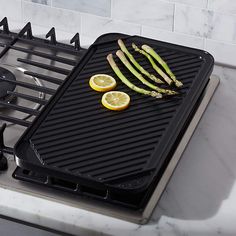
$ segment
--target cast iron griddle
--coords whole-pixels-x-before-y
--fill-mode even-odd
[[[110,34],[101,37],[90,47],[85,55],[37,118],[24,134],[15,147],[15,153],[18,166],[22,168],[35,171],[63,180],[78,183],[91,188],[116,191],[120,194],[133,193],[143,191],[155,180],[168,159],[198,99],[206,86],[213,67],[213,57],[204,51],[185,47],[136,36]],[[185,83],[178,96],[159,100],[139,94],[131,90],[120,81],[109,66],[106,57],[110,52],[114,54],[119,48],[117,42],[118,36],[122,37],[128,48],[141,65],[150,72],[155,73],[146,58],[133,51],[131,47],[132,42],[138,45],[147,44],[154,48],[168,64],[178,79]],[[99,73],[106,73],[115,77],[118,83],[116,90],[123,91],[129,94],[131,98],[131,104],[129,108],[121,112],[111,111],[103,107],[100,102],[102,94],[90,89],[89,80],[91,76]],[[142,86],[117,58],[116,62],[125,76],[138,86]]]

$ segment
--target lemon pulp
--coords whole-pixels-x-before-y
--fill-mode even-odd
[[[106,92],[111,90],[115,88],[116,84],[116,80],[111,76],[106,74],[98,74],[93,76],[92,76],[89,81],[90,87],[95,90],[99,92]]]
[[[115,110],[117,111],[126,109],[129,105],[130,103],[130,99],[129,95],[123,92],[117,91],[112,91],[105,93],[102,97],[102,105],[111,110]]]

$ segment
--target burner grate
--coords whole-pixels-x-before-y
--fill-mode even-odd
[[[27,55],[27,58],[20,57],[16,57],[16,62],[20,63],[26,67],[27,69],[20,68],[21,72],[25,77],[34,78],[43,83],[33,83],[30,81],[19,81],[16,76],[11,72],[2,67],[2,63],[0,62],[0,82],[1,86],[0,91],[0,121],[7,122],[7,126],[13,124],[25,127],[29,127],[34,119],[40,112],[41,108],[46,105],[49,99],[63,82],[80,60],[86,50],[80,47],[80,38],[79,33],[76,33],[74,37],[70,40],[71,45],[57,42],[55,28],[51,28],[47,34],[45,39],[35,37],[32,32],[31,23],[27,23],[19,33],[10,32],[7,18],[5,16],[0,23],[0,59],[1,60],[12,51],[22,54],[19,55]],[[29,107],[1,98],[6,96],[15,99],[13,100],[22,99],[37,104],[35,107]],[[25,114],[25,119],[6,113],[5,110],[12,111],[17,111]],[[8,75],[12,75],[16,78],[12,80],[12,76],[1,76],[3,71],[8,71]],[[27,92],[29,91],[34,91],[40,94],[40,96],[35,96]],[[39,62],[33,59],[34,56],[46,60]],[[0,153],[6,152],[5,148],[0,147]],[[19,88],[25,89],[26,92],[22,92],[16,89]],[[13,153],[13,149],[9,147],[8,152]],[[50,75],[51,72],[56,73],[57,76]],[[55,63],[60,63],[60,67],[55,65]],[[27,48],[23,46],[27,44]],[[1,87],[4,83],[5,87]]]

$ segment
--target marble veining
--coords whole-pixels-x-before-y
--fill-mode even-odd
[[[141,26],[136,24],[130,23],[125,23],[121,21],[108,18],[105,18],[94,16],[87,14],[82,14],[81,18],[82,22],[82,34],[88,36],[93,37],[95,41],[95,39],[103,34],[112,32],[123,33],[131,35],[140,35],[141,33]]]
[[[56,8],[51,8],[51,7],[38,4],[29,3],[27,2],[23,2],[22,5],[24,10],[23,14],[23,18],[24,22],[28,22],[29,21],[34,24],[41,26],[48,27],[48,28],[55,27],[56,29],[63,30],[67,32],[74,32],[74,35],[76,32],[80,32],[81,26],[81,17],[79,13],[73,11]]]
[[[0,219],[0,235],[3,236],[9,235],[7,236],[19,235],[19,232],[21,232],[21,235],[28,236],[34,235],[35,236],[58,236],[58,234],[56,234],[48,232],[28,226],[22,225],[22,224],[11,221],[6,220],[4,219]]]
[[[138,24],[156,27],[157,28],[161,28],[167,30],[172,30],[173,25],[174,9],[174,4],[172,3],[156,0],[144,1],[146,0],[132,0],[128,1],[124,0],[118,0],[120,1],[114,0],[112,8],[112,18],[117,19]]]
[[[219,12],[224,13],[236,14],[236,1],[228,0],[208,0],[208,8],[215,11]]]
[[[22,19],[21,4],[21,0],[10,0],[6,1],[4,0],[0,0],[0,18],[2,18],[6,16],[10,19],[14,21],[21,21]]]
[[[52,0],[52,6],[61,8],[73,10],[98,15],[107,17],[111,16],[111,0],[95,0],[97,1],[91,0],[71,0],[67,1],[63,0]]]
[[[205,8],[207,7],[207,2],[210,0],[168,0],[166,1],[177,3],[181,3],[194,6]],[[223,0],[219,0],[221,1]]]
[[[214,56],[215,60],[219,62],[224,63],[231,65],[236,65],[235,60],[236,48],[236,44],[227,44],[223,42],[219,42],[214,40],[207,39],[206,42],[205,46],[205,50],[210,52]]]
[[[152,27],[144,26],[142,28],[142,36],[148,37],[151,38],[162,41],[164,41],[177,44],[186,46],[191,47],[202,49],[204,48],[204,39],[199,37],[195,37],[190,35],[174,32],[162,30]]]
[[[174,31],[177,32],[188,34],[205,38],[227,42],[232,43],[236,43],[236,18],[234,15],[230,15],[218,13],[210,10],[192,7],[186,5],[176,4],[175,17]]]
[[[41,4],[45,5],[49,5],[50,7],[51,3],[51,0],[23,0],[25,1],[29,1],[29,2]]]
[[[133,35],[140,35],[187,46],[203,49],[211,52],[217,61],[227,63],[231,65],[236,65],[234,58],[234,53],[236,49],[236,2],[228,0],[209,0],[206,8],[206,0],[192,1],[194,0],[152,0],[148,1],[142,0],[101,0],[97,1],[91,0],[72,0],[68,1],[62,0],[0,0],[0,18],[7,16],[9,20],[9,24],[10,28],[19,22],[23,24],[29,21],[35,26],[44,27],[48,29],[53,26],[58,30],[73,34],[78,32],[90,42],[94,41],[96,37],[104,33],[113,32],[121,32]]]

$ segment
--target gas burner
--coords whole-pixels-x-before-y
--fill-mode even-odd
[[[15,97],[11,95],[7,92],[12,92],[16,89],[16,85],[13,83],[12,83],[5,81],[1,80],[3,79],[7,79],[12,81],[16,81],[16,78],[14,74],[10,71],[2,67],[0,67],[0,100],[8,102],[11,102],[14,98]]]
[[[18,67],[13,66],[5,64],[1,64],[0,70],[0,101],[2,101],[20,106],[30,108],[34,110],[39,110],[41,107],[41,105],[33,101],[27,100],[21,97],[15,96],[18,94],[26,94],[41,99],[45,99],[45,93],[32,90],[24,87],[18,86],[14,83],[9,82],[5,81],[1,81],[5,79],[13,81],[22,82],[26,82],[30,84],[39,86],[40,87],[44,87],[43,83],[36,77],[24,74],[25,70],[24,68]],[[6,107],[0,105],[0,109],[1,114],[8,115],[23,120],[28,120],[33,116],[30,114],[26,114],[22,112],[13,109],[9,109]],[[13,124],[7,121],[7,126],[11,125]],[[0,121],[0,125],[3,123]]]

